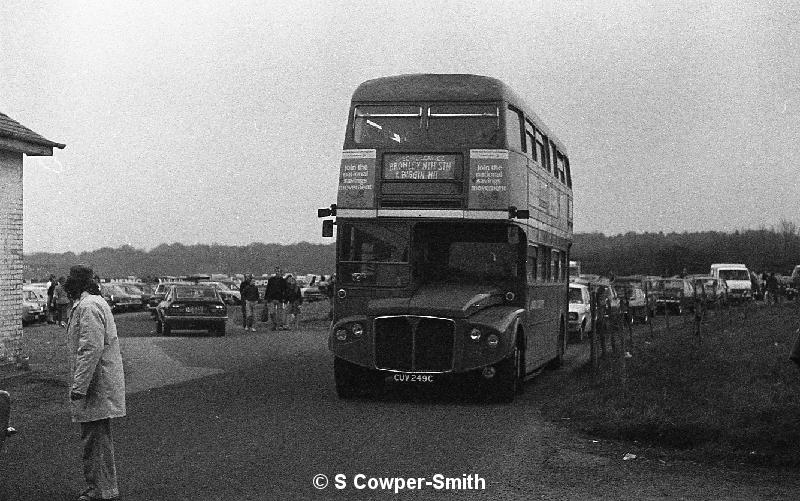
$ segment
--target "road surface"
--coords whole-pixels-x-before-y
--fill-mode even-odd
[[[800,499],[800,480],[794,471],[749,468],[734,469],[667,460],[627,444],[596,440],[542,419],[537,387],[564,379],[563,371],[545,373],[527,384],[525,393],[512,405],[485,404],[448,390],[391,388],[383,398],[338,401],[332,385],[332,363],[323,329],[288,332],[247,332],[231,326],[225,338],[191,337],[156,338],[148,321],[121,329],[128,384],[128,417],[113,422],[123,501],[231,500],[426,499],[528,500],[533,499]],[[64,410],[49,410],[29,423],[15,423],[20,430],[0,457],[0,494],[13,501],[71,501],[81,489],[78,430]],[[570,360],[575,360],[577,347],[571,347]],[[623,460],[626,453],[637,454],[635,459]]]

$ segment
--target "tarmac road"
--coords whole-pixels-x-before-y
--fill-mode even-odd
[[[795,472],[743,468],[737,470],[662,459],[624,444],[593,440],[541,419],[536,386],[556,382],[561,372],[545,373],[527,385],[525,394],[512,405],[495,405],[472,401],[447,389],[392,388],[384,398],[338,401],[332,385],[332,361],[325,345],[325,330],[247,333],[232,327],[225,338],[186,337],[160,338],[147,331],[122,333],[128,383],[128,417],[113,422],[123,500],[137,500],[420,499],[800,499],[800,483]],[[65,412],[52,412],[31,423],[16,423],[21,430],[0,457],[0,477],[9,501],[69,501],[81,490],[78,431]],[[371,477],[425,478],[431,485],[401,491],[357,489],[353,482],[357,474],[361,486]],[[436,474],[462,480],[462,490],[435,490]],[[329,483],[325,489],[316,489],[311,482],[319,473],[327,476]],[[336,489],[335,475],[344,475],[344,489]],[[622,460],[626,452],[638,454],[636,460]],[[472,475],[473,486],[469,489],[464,475]],[[571,361],[578,357],[578,349],[571,347]]]

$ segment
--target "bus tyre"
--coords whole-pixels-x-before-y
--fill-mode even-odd
[[[498,403],[512,403],[521,385],[520,376],[520,364],[521,352],[519,347],[515,347],[514,351],[511,356],[504,359],[495,365],[496,372],[494,377],[490,380],[489,391],[489,399]]]
[[[548,368],[552,369],[556,369],[561,367],[563,363],[565,352],[566,354],[566,327],[564,322],[562,319],[560,326],[558,338],[558,342],[557,353],[556,357],[548,364]]]
[[[383,373],[359,366],[337,357],[334,357],[334,376],[337,394],[342,399],[350,399],[362,393],[366,392],[374,394],[380,394],[383,390]]]

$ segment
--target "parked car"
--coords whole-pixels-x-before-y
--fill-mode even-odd
[[[645,276],[630,276],[616,277],[613,283],[614,288],[619,296],[624,299],[627,307],[627,320],[631,322],[639,321],[646,324],[655,313],[656,305],[654,296],[649,293]]]
[[[151,315],[155,320],[156,316],[156,309],[162,300],[163,301],[170,287],[177,284],[189,284],[189,282],[181,282],[177,281],[173,282],[168,282],[159,282],[153,290],[148,302],[148,309],[151,313]]]
[[[164,298],[156,308],[156,332],[165,336],[170,336],[173,330],[207,330],[209,334],[220,337],[225,335],[227,316],[227,307],[220,296],[216,286],[204,283],[196,284],[171,284],[168,289]]]
[[[119,285],[111,283],[100,284],[101,295],[107,302],[114,313],[129,311],[136,307],[136,303],[138,300],[130,295]]]
[[[609,281],[600,278],[600,281],[589,283],[590,294],[596,294],[597,302],[595,308],[594,328],[607,329],[619,324],[622,315],[621,302],[616,292]]]
[[[327,298],[326,292],[320,289],[320,285],[322,282],[321,277],[314,275],[301,275],[295,277],[299,286],[300,286],[303,299],[306,302],[312,302],[322,300]]]
[[[137,285],[128,283],[120,283],[116,285],[122,289],[126,294],[130,296],[131,300],[128,306],[128,310],[142,310],[144,307],[143,291]]]
[[[592,331],[593,325],[591,314],[591,298],[588,286],[582,284],[570,283],[568,292],[569,310],[568,319],[570,336],[579,342],[583,341],[587,333]]]
[[[203,284],[209,284],[217,287],[220,297],[226,304],[237,305],[241,304],[241,294],[238,287],[232,282],[211,281],[207,282],[200,282]]]
[[[694,285],[696,298],[704,307],[711,308],[715,308],[726,305],[727,300],[727,286],[724,279],[717,279],[710,276],[695,275],[690,277]]]
[[[692,307],[694,299],[694,287],[690,280],[681,278],[664,278],[660,279],[649,279],[656,302],[656,311],[666,312],[670,311],[677,315],[681,315]]]
[[[44,321],[46,318],[46,306],[47,300],[45,295],[37,289],[23,286],[22,295],[23,300],[21,318],[23,326],[24,325],[39,321]]]

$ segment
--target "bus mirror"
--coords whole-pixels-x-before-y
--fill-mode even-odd
[[[332,204],[329,208],[318,209],[318,218],[328,217],[333,216],[335,216],[337,211],[337,206],[336,204]]]
[[[334,220],[329,219],[323,221],[322,232],[322,236],[325,237],[332,237],[333,235]]]
[[[509,214],[509,218],[514,219],[514,218],[521,219],[530,219],[530,214],[529,210],[525,209],[518,209],[514,206],[509,206],[508,212]]]

